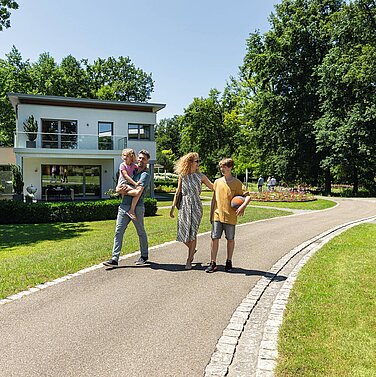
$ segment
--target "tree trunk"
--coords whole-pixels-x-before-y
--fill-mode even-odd
[[[354,167],[353,176],[353,194],[354,196],[358,194],[359,185],[358,176],[358,171],[357,167]]]
[[[324,176],[325,181],[324,194],[327,195],[331,195],[331,177],[330,170],[325,170],[324,175],[325,173],[325,178]]]

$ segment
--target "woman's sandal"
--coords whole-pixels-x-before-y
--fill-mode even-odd
[[[193,256],[192,258],[189,262],[188,258],[186,264],[185,269],[188,270],[192,269],[192,265],[194,257],[194,255]],[[197,251],[197,250],[196,248],[194,253],[195,255]]]

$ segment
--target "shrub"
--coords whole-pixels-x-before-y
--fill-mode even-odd
[[[117,199],[80,202],[41,202],[29,204],[17,201],[7,200],[0,200],[0,224],[30,224],[56,222],[75,222],[92,221],[116,219],[118,207],[121,201]],[[145,198],[145,216],[154,216],[157,211],[157,203],[156,199],[150,198]]]
[[[145,216],[155,216],[157,212],[157,200],[153,198],[146,198],[144,199],[145,211]]]
[[[40,203],[28,204],[21,201],[7,200],[0,200],[0,224],[15,224],[38,223],[46,223],[51,222],[51,214],[50,207],[49,203]]]
[[[171,186],[176,188],[178,184],[178,180],[172,180],[166,179],[168,180],[159,179],[155,179],[154,182],[154,186]]]
[[[155,192],[156,192],[163,193],[161,192],[170,193],[174,193],[176,191],[176,187],[172,186],[162,185],[160,186],[156,186],[155,188]]]

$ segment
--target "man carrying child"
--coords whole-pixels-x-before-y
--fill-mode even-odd
[[[106,266],[111,267],[117,267],[122,246],[124,234],[131,220],[132,221],[136,229],[139,239],[141,256],[136,262],[137,265],[142,265],[146,263],[148,259],[148,240],[144,225],[144,214],[145,210],[144,203],[145,190],[150,181],[150,175],[147,169],[147,165],[150,158],[149,152],[145,150],[141,150],[138,155],[138,169],[132,178],[139,184],[135,187],[125,184],[120,178],[115,191],[124,196],[118,210],[112,255],[112,257],[109,261],[102,263]],[[139,197],[135,206],[135,219],[130,220],[132,218],[128,215],[132,205],[132,197]]]

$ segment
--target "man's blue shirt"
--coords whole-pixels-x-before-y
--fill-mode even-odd
[[[144,189],[136,205],[137,206],[142,206],[144,205],[144,201],[145,191],[150,181],[150,175],[148,171],[144,170],[140,172],[135,174],[132,179],[137,182],[140,181],[140,186],[144,187]],[[131,196],[126,195],[123,197],[122,204],[126,205],[130,206],[132,202],[133,197]]]

